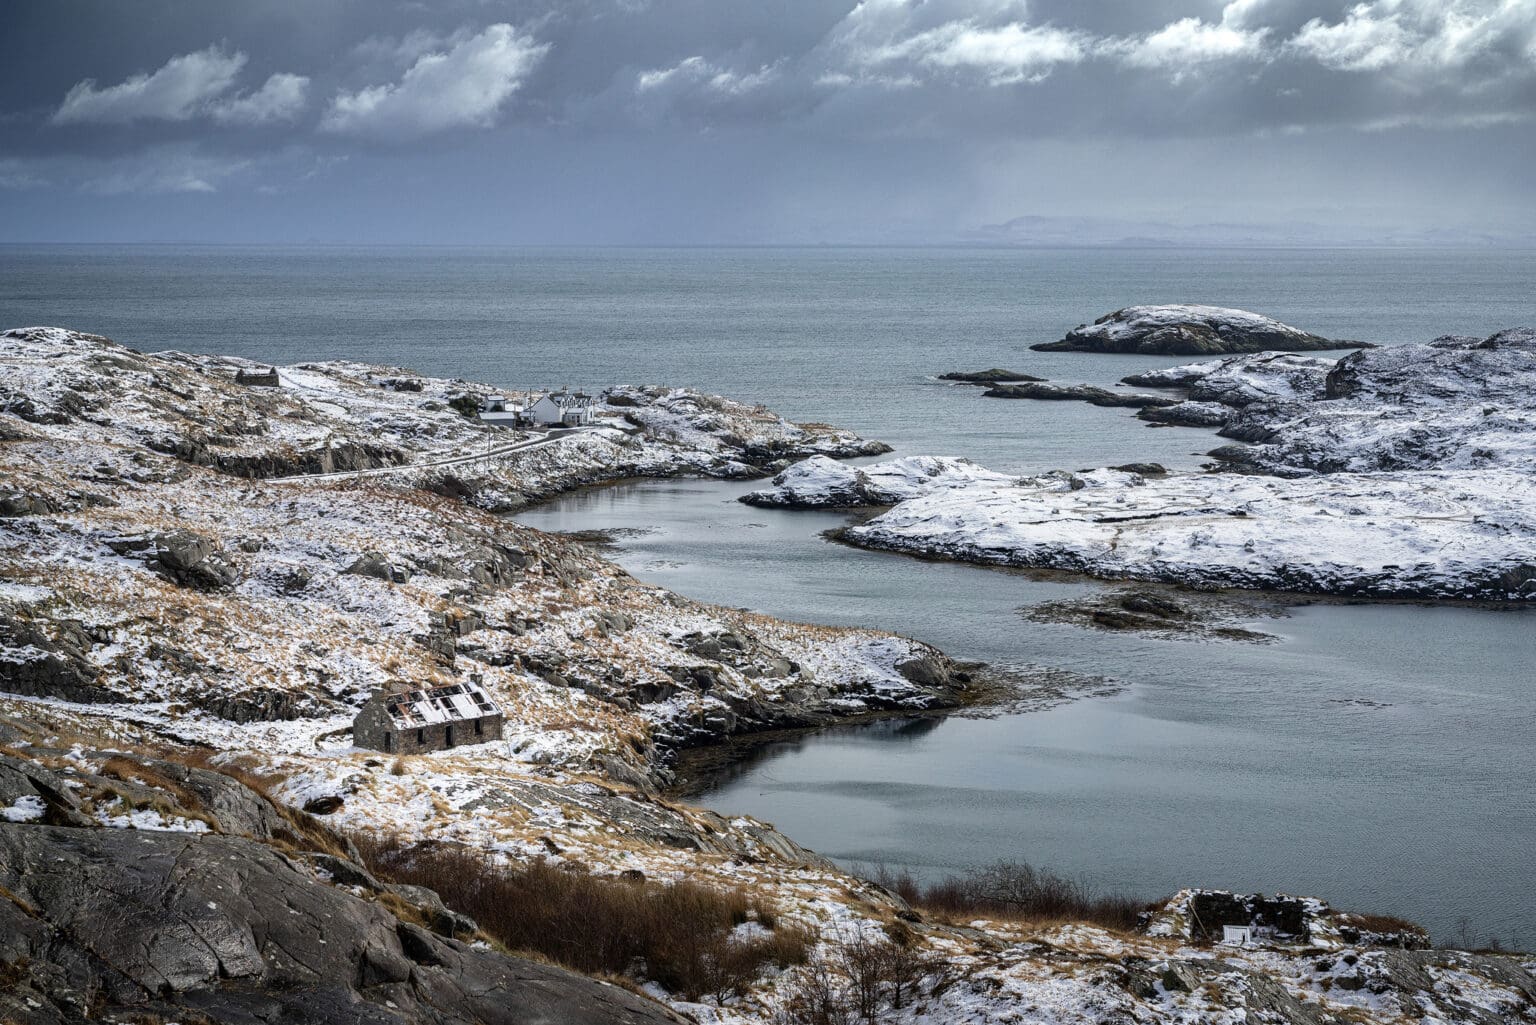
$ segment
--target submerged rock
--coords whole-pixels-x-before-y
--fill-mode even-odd
[[[1023,608],[1020,613],[1030,621],[1066,623],[1114,632],[1134,632],[1156,636],[1259,643],[1277,640],[1273,635],[1249,628],[1246,624],[1258,619],[1273,618],[1286,615],[1283,605],[1226,595],[1145,587],[1099,591],[1084,597],[1041,603]]]
[[[1286,325],[1272,318],[1242,310],[1194,304],[1132,306],[1103,316],[1089,325],[1080,325],[1058,341],[1030,346],[1037,351],[1141,354],[1146,355],[1210,355],[1255,352],[1266,350],[1298,351],[1372,347],[1368,343],[1332,340]]]

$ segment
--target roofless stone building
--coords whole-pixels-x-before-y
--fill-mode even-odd
[[[435,688],[375,693],[363,707],[354,720],[353,734],[355,746],[396,754],[418,754],[499,740],[503,737],[504,715],[479,683],[465,682]]]

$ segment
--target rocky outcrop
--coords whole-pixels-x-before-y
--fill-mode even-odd
[[[893,504],[937,488],[953,487],[978,478],[1006,480],[1005,476],[988,471],[966,459],[951,457],[916,456],[899,458],[868,466],[852,466],[821,457],[814,457],[795,464],[774,477],[769,488],[747,493],[739,499],[743,503],[764,507],[803,509],[826,509],[875,507]]]
[[[1128,353],[1144,355],[1213,355],[1256,352],[1265,350],[1298,351],[1371,347],[1365,342],[1331,340],[1287,325],[1271,318],[1241,310],[1193,304],[1131,306],[1102,316],[1089,325],[1079,325],[1059,341],[1030,346],[1037,351],[1103,353]]]
[[[1052,401],[1083,401],[1097,406],[1112,407],[1143,408],[1176,405],[1178,400],[1164,396],[1130,392],[1120,392],[1085,384],[1065,384],[1043,382],[1039,383],[1005,384],[989,388],[983,395],[990,398],[1047,400]]]
[[[1189,399],[1176,405],[1142,411],[1138,416],[1158,422],[1220,427],[1220,435],[1245,443],[1212,453],[1220,462],[1278,474],[1369,472],[1440,469],[1475,470],[1495,468],[1536,469],[1536,331],[1516,328],[1481,339],[1446,337],[1429,343],[1387,347],[1354,353],[1338,360],[1265,353],[1148,372],[1128,379],[1141,385],[1184,389]]]
[[[291,1020],[331,1023],[503,1023],[519,1025],[548,1021],[631,1023],[680,1021],[658,1004],[567,972],[439,935],[395,916],[383,906],[330,886],[263,844],[234,837],[0,823],[0,958],[7,982],[0,990],[0,1017],[20,1025],[93,1022],[118,1018],[228,1022]]]
[[[991,368],[986,370],[971,372],[948,372],[937,375],[939,380],[968,384],[985,385],[1004,383],[1037,382],[1044,381],[1044,378],[999,368]]]
[[[1256,402],[1310,401],[1326,397],[1327,379],[1339,361],[1326,358],[1275,352],[1238,356],[1213,363],[1205,362],[1143,372],[1122,378],[1124,383],[1139,387],[1186,388],[1188,400],[1240,408]]]
[[[794,424],[765,409],[688,389],[624,386],[612,388],[595,408],[595,424],[605,430],[566,435],[556,451],[541,446],[510,452],[511,443],[539,438],[480,421],[478,397],[499,390],[487,384],[423,377],[395,368],[336,361],[273,369],[232,357],[134,352],[105,338],[50,326],[0,332],[0,360],[8,370],[0,385],[0,437],[22,436],[68,443],[88,440],[168,455],[181,462],[249,479],[287,478],[425,465],[374,479],[427,485],[483,508],[505,511],[573,488],[635,476],[661,477],[689,474],[727,478],[767,475],[813,453],[841,457],[884,453],[889,448],[828,424]],[[49,501],[7,488],[0,495],[0,515],[36,515]],[[236,382],[244,376],[270,382],[274,373],[281,386],[250,388]],[[500,449],[496,458],[474,459],[472,453]]]
[[[14,615],[0,601],[0,690],[17,694],[85,702],[111,702],[125,700],[99,683],[99,670],[89,661],[88,654],[94,642],[82,623],[74,620],[54,620],[44,623]]]

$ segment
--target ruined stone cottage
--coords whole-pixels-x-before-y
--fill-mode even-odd
[[[434,688],[375,693],[354,718],[353,737],[356,746],[390,753],[417,754],[500,740],[503,735],[504,714],[478,683],[466,682]]]
[[[251,370],[237,369],[234,381],[238,384],[253,387],[269,387],[276,388],[281,387],[281,380],[276,367],[270,367],[265,370]]]

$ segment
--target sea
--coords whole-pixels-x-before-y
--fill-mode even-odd
[[[1106,891],[1153,898],[1190,885],[1315,895],[1348,909],[1396,914],[1422,922],[1443,942],[1536,946],[1536,610],[1396,603],[1309,604],[1249,624],[1275,637],[1266,644],[1125,636],[1025,618],[1029,606],[1092,592],[1099,584],[854,550],[823,538],[842,515],[753,509],[734,500],[752,484],[669,479],[584,491],[519,514],[520,521],[547,530],[621,528],[612,556],[639,577],[704,600],[805,621],[889,628],[937,645],[953,655],[1031,674],[1063,671],[1089,692],[1049,707],[980,718],[898,719],[822,731],[767,745],[704,783],[695,800],[728,814],[753,814],[852,868],[903,867],[928,880],[1003,860],[1024,860]],[[1148,426],[1129,411],[1076,404],[997,401],[935,379],[942,371],[1000,366],[1064,382],[1102,383],[1180,359],[1029,352],[1028,346],[1131,303],[1200,302],[1260,311],[1322,335],[1391,345],[1536,323],[1536,251],[1431,249],[349,248],[161,246],[0,246],[0,327],[53,324],[104,334],[137,349],[230,353],[279,364],[347,358],[518,389],[644,383],[687,385],[766,405],[793,419],[836,423],[891,443],[899,454],[960,455],[1011,473],[1153,461],[1192,471],[1221,440],[1205,430]]]

